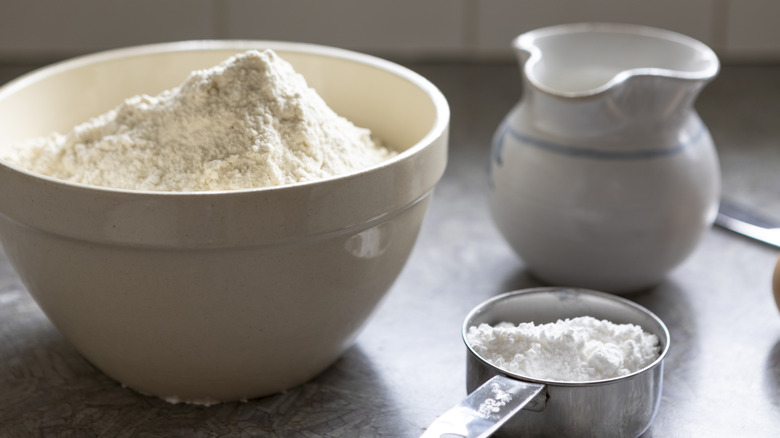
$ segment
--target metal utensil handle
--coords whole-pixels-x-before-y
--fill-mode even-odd
[[[517,412],[527,406],[538,405],[544,405],[546,397],[546,385],[520,381],[508,378],[497,374],[474,391],[459,404],[438,417],[419,438],[479,438],[488,437]]]

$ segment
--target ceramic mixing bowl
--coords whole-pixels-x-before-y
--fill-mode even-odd
[[[177,401],[208,403],[249,398],[275,393],[305,382],[328,367],[349,347],[404,265],[416,239],[430,195],[446,166],[449,108],[443,95],[430,82],[401,66],[363,54],[314,45],[256,41],[200,41],[144,46],[110,51],[69,60],[28,74],[0,88],[0,156],[16,141],[69,129],[139,93],[154,94],[182,83],[190,71],[214,66],[236,53],[255,48],[272,48],[296,68],[336,112],[371,130],[400,154],[388,161],[357,172],[314,182],[262,189],[215,192],[148,192],[110,189],[65,182],[28,172],[3,160],[0,164],[0,238],[7,254],[26,287],[50,320],[89,361],[113,378],[138,391]]]

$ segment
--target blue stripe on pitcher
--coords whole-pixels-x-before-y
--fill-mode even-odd
[[[510,135],[517,140],[525,144],[554,153],[576,157],[600,160],[643,160],[672,155],[680,152],[688,146],[697,142],[706,131],[705,125],[701,122],[697,132],[687,141],[665,149],[650,149],[627,151],[608,151],[565,145],[541,140],[518,133],[505,123],[501,129],[501,133],[492,147],[493,159],[498,165],[502,165],[501,152],[504,145],[506,135]]]

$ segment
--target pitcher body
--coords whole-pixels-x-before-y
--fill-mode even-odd
[[[545,282],[559,286],[588,287],[622,294],[654,285],[689,256],[715,220],[720,192],[720,174],[717,155],[708,129],[692,106],[702,87],[717,75],[719,64],[716,55],[702,43],[676,33],[639,26],[608,24],[559,25],[523,34],[514,41],[520,61],[524,84],[522,98],[504,119],[494,136],[490,162],[489,203],[496,225],[533,274]]]

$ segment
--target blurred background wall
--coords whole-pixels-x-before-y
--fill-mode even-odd
[[[311,42],[347,48],[395,59],[511,60],[510,40],[518,34],[545,25],[582,21],[612,21],[645,24],[674,30],[694,37],[713,47],[725,62],[780,62],[780,0],[199,0],[0,0],[0,63],[41,63],[104,49],[140,44],[193,39],[268,39]]]

